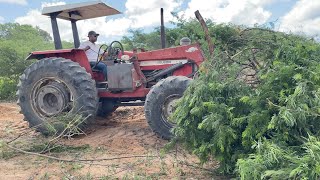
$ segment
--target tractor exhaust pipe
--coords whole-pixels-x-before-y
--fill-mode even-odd
[[[161,42],[162,48],[165,48],[166,47],[165,42],[166,44],[165,39],[165,32],[164,23],[163,12],[163,8],[161,8]]]

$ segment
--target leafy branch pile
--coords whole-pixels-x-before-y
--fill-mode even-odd
[[[223,25],[209,26],[210,33],[215,40],[216,47],[214,57],[207,60],[201,68],[199,76],[191,85],[178,105],[174,117],[177,121],[177,126],[174,130],[176,141],[180,142],[197,154],[203,162],[213,158],[220,161],[220,169],[222,173],[236,174],[243,179],[320,179],[320,142],[319,138],[320,124],[320,44],[304,37],[290,35],[259,28],[247,29],[239,27]]]

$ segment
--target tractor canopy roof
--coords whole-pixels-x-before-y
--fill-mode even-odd
[[[42,11],[42,15],[45,15],[50,16],[53,14],[57,14],[55,18],[58,18],[66,20],[81,20],[99,17],[112,15],[117,14],[122,13],[108,5],[107,5],[101,1],[90,1],[92,2],[87,2],[71,4],[55,6],[44,7]]]

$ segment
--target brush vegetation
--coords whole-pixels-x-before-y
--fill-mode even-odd
[[[173,141],[182,143],[186,148],[191,150],[204,162],[212,158],[220,161],[220,172],[237,175],[242,179],[320,179],[320,142],[319,138],[320,122],[320,44],[309,38],[277,32],[267,28],[246,28],[230,25],[211,25],[209,30],[216,46],[214,55],[207,60],[200,69],[199,76],[193,82],[179,103],[173,117],[177,120],[177,126],[174,130],[176,137]]]

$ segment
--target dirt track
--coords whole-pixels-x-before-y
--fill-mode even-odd
[[[218,167],[214,161],[201,168],[197,165],[198,161],[196,157],[180,149],[162,156],[160,152],[164,145],[168,142],[157,137],[149,128],[146,122],[143,112],[143,107],[120,107],[112,115],[105,119],[97,119],[95,123],[86,131],[87,135],[74,138],[70,140],[64,139],[59,142],[61,144],[76,147],[87,145],[89,147],[84,151],[75,152],[47,153],[49,155],[67,159],[91,159],[116,157],[120,159],[104,161],[81,163],[76,162],[72,163],[59,162],[36,156],[17,153],[6,159],[0,159],[0,179],[38,179],[42,178],[55,179],[92,179],[111,178],[135,178],[170,179],[175,178],[182,179],[187,178],[204,179],[211,178],[208,172],[207,168]],[[47,139],[29,129],[27,122],[23,121],[23,115],[19,114],[19,108],[15,104],[9,103],[0,103],[0,139],[8,141],[16,137],[22,133],[28,133],[15,141],[23,143],[47,141]],[[135,158],[119,158],[125,156],[131,156],[134,155],[144,155],[149,157]],[[220,177],[215,179],[222,179]]]

